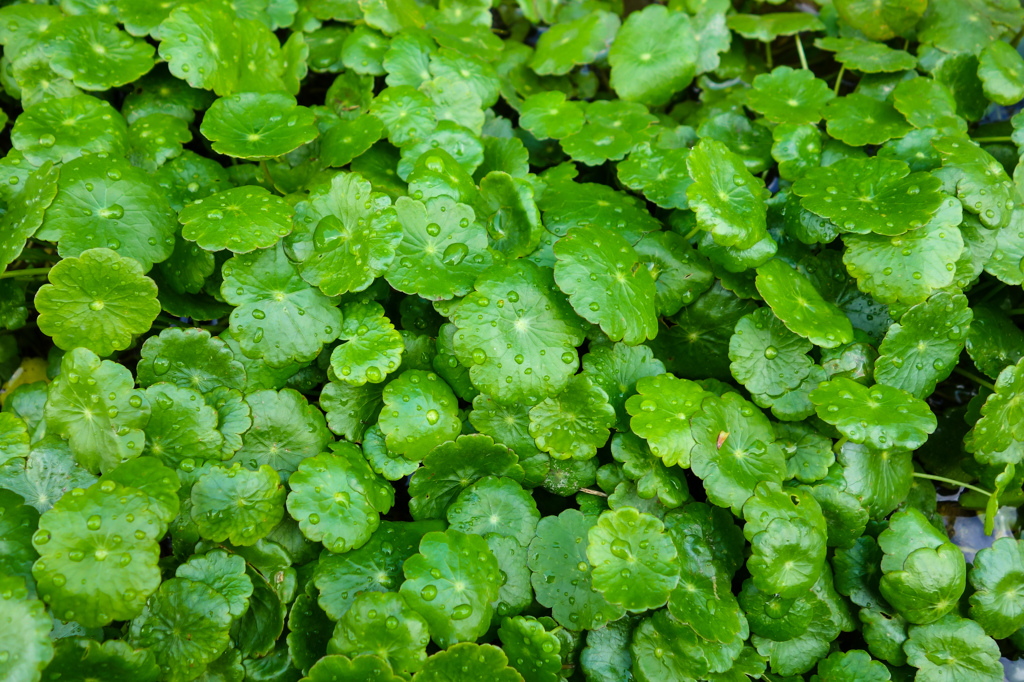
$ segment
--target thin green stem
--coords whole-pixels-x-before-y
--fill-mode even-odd
[[[942,482],[955,487],[960,487],[974,491],[986,496],[991,496],[993,491],[988,491],[970,484],[960,481],[939,476],[914,472],[912,477]]]
[[[684,236],[684,240],[688,241],[694,237],[700,230],[699,225],[698,227],[694,227],[691,231]]]
[[[833,447],[833,450],[837,450],[841,449],[844,444],[849,440],[844,436],[838,440]]]
[[[766,66],[770,71],[773,67],[773,59],[771,42],[765,43],[766,47]]]
[[[990,390],[995,391],[995,386],[989,381],[971,372],[964,370],[957,366],[953,371],[958,374]]]
[[[803,70],[809,70],[808,64],[806,58],[804,50],[800,36],[795,34],[795,40],[796,46],[801,64]]]
[[[845,64],[841,65],[841,66],[835,81],[834,90],[834,94],[838,97],[842,82],[842,78],[845,72]]]
[[[0,274],[0,279],[15,278],[27,278],[47,274],[52,267],[48,266],[47,267],[33,268],[29,268],[4,272]]]
[[[994,136],[992,137],[976,137],[971,139],[976,142],[992,143],[999,142],[1013,142],[1012,136]]]
[[[1019,308],[1017,309],[1013,309],[1009,311],[1009,315],[1012,316],[1024,315],[1024,308]]]

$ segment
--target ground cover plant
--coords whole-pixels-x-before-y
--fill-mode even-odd
[[[1011,523],[1024,499],[1024,165],[1024,61],[1018,53],[1024,14],[1017,0],[835,0],[828,2],[669,0],[667,6],[619,0],[67,0],[0,5],[3,154],[0,167],[0,609],[0,680],[17,681],[499,682],[996,681],[1024,647],[1024,550]],[[988,539],[964,555],[948,510],[984,519]]]

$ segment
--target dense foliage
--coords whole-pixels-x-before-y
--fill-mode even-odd
[[[1015,47],[1024,29],[1019,0],[669,0],[668,6],[611,0],[58,0],[0,3],[0,103],[10,126],[0,170],[0,376],[6,382],[0,419],[0,678],[6,681],[513,682],[995,681],[1024,645],[1024,547],[1007,524],[1024,498],[1024,167],[1023,60]],[[968,557],[950,538],[936,493],[1001,537]]]

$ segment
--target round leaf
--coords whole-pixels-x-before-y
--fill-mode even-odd
[[[633,613],[663,606],[679,580],[679,566],[675,561],[677,553],[674,545],[664,533],[663,524],[655,517],[627,507],[603,513],[597,524],[588,531],[587,558],[594,567],[593,576],[594,588],[602,593],[609,602],[620,605]]]
[[[355,445],[345,444],[331,453],[323,453],[303,461],[289,480],[290,491],[287,501],[288,513],[298,521],[300,530],[310,540],[322,542],[331,552],[342,553],[365,544],[380,524],[380,514],[387,513],[394,501],[394,492],[390,485],[374,474]]]
[[[235,253],[246,253],[271,246],[291,231],[292,208],[282,199],[257,186],[244,186],[217,193],[205,198],[197,199],[181,211],[178,219],[182,226],[182,236],[208,251],[227,249]]]
[[[236,464],[230,468],[213,466],[196,481],[191,490],[191,516],[197,526],[202,537],[217,542],[228,540],[235,545],[245,546],[254,544],[272,530],[280,521],[284,513],[285,492],[275,471],[264,464],[255,473]]]
[[[48,272],[50,284],[39,288],[35,300],[40,330],[53,338],[56,345],[67,350],[83,346],[101,356],[107,356],[130,345],[136,336],[147,331],[162,309],[156,297],[158,289],[152,280],[144,276],[142,266],[130,258],[123,258],[108,248],[84,250],[79,257],[64,258]]]
[[[420,542],[419,553],[409,557],[404,566],[405,581],[399,591],[410,606],[424,617],[429,625],[432,639],[441,647],[446,648],[461,641],[474,640],[485,633],[489,627],[492,615],[491,603],[497,600],[500,580],[498,564],[483,538],[451,530],[427,533]]]
[[[232,157],[257,160],[279,157],[315,139],[319,133],[315,123],[315,114],[306,107],[297,106],[295,98],[285,93],[259,93],[247,92],[218,99],[207,110],[200,129],[203,135],[210,140],[215,151]]]
[[[557,261],[554,268],[555,280],[578,314],[594,324],[599,324],[612,341],[622,341],[633,346],[657,334],[657,321],[655,307],[656,286],[649,270],[640,266],[636,252],[625,239],[609,231],[587,227],[573,229],[553,246]]]
[[[158,515],[149,510],[149,497],[144,493],[106,480],[85,489],[72,490],[41,516],[38,530],[33,537],[33,544],[41,556],[32,568],[38,592],[54,614],[65,620],[76,620],[86,627],[101,627],[115,620],[126,620],[140,614],[149,596],[160,584],[158,539],[165,530]]]

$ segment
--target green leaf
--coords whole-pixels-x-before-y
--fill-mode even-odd
[[[934,528],[920,511],[911,507],[890,517],[888,528],[879,535],[879,545],[884,553],[881,564],[882,574],[879,586],[882,595],[911,623],[924,624],[935,622],[954,609],[965,587],[966,571],[963,554],[944,534]]]
[[[376,476],[370,468],[357,446],[347,443],[330,453],[323,453],[303,461],[289,479],[290,492],[287,501],[288,513],[298,521],[303,535],[316,542],[322,542],[327,549],[336,553],[345,552],[365,544],[380,524],[380,515],[389,511],[394,502],[394,492],[390,485]]]
[[[613,457],[623,464],[623,472],[631,479],[636,481],[638,494],[643,498],[650,499],[657,495],[660,502],[665,506],[671,508],[677,507],[690,498],[685,481],[680,471],[666,467],[636,435],[623,433],[613,437],[611,447]]]
[[[40,512],[46,512],[68,490],[80,487],[86,488],[96,481],[96,477],[77,464],[67,442],[54,434],[36,442],[26,460],[15,456],[0,467],[0,485],[24,498],[25,502]]]
[[[178,156],[183,152],[183,145],[192,140],[192,134],[185,120],[169,114],[153,113],[138,119],[129,126],[129,159],[133,164],[153,173],[168,160]]]
[[[358,595],[367,591],[387,592],[396,590],[403,581],[402,566],[407,559],[415,553],[420,539],[425,532],[440,530],[444,524],[434,521],[414,523],[383,521],[368,542],[361,547],[342,554],[323,553],[313,579],[320,592],[319,604],[331,619],[337,620],[341,618]]]
[[[776,67],[770,74],[762,74],[753,79],[753,87],[748,96],[746,103],[749,108],[763,115],[770,121],[778,123],[797,124],[813,124],[821,120],[822,107],[835,97],[831,90],[825,82],[815,77],[810,70],[795,70],[787,66]]]
[[[480,190],[473,202],[473,208],[480,223],[487,228],[488,242],[491,248],[510,257],[525,256],[535,249],[544,232],[534,199],[535,193],[531,183],[521,178],[515,178],[504,172],[492,171],[480,180]]]
[[[360,594],[337,623],[328,646],[328,653],[354,657],[372,655],[384,659],[393,671],[410,673],[420,670],[427,658],[425,650],[430,641],[427,621],[407,604],[401,595],[394,592],[372,592]]]
[[[867,159],[844,159],[831,166],[812,170],[793,185],[793,191],[801,197],[802,207],[833,222],[845,232],[894,236],[923,227],[938,213],[947,199],[940,191],[942,184],[940,180],[924,172],[911,173],[907,165],[899,161],[874,157]]]
[[[616,100],[595,102],[588,105],[586,115],[586,122],[582,129],[564,138],[561,142],[562,149],[573,159],[590,166],[599,165],[609,160],[619,160],[632,151],[642,142],[648,139],[648,129],[656,120],[648,111],[646,107],[638,103]]]
[[[88,488],[72,490],[40,517],[39,528],[33,538],[33,544],[40,555],[33,568],[37,591],[53,612],[64,620],[76,620],[86,627],[101,627],[115,620],[126,620],[140,614],[149,596],[160,584],[158,540],[165,530],[159,516],[149,509],[149,497],[143,492],[121,486],[113,481],[103,481]]]
[[[927,679],[946,680],[953,682],[998,682],[1004,679],[1003,667],[1000,662],[999,648],[995,641],[988,637],[977,623],[954,615],[950,615],[943,619],[927,625],[911,627],[909,631],[910,635],[904,646],[909,664],[919,669],[917,673]]]
[[[978,77],[982,80],[985,95],[998,104],[1009,105],[1018,102],[1024,95],[1024,60],[1010,44],[995,40],[984,48],[979,57]]]
[[[941,154],[943,167],[935,172],[943,181],[947,189],[955,187],[957,196],[967,211],[976,214],[983,225],[991,229],[1002,228],[1008,224],[1017,201],[1014,187],[1001,164],[986,151],[973,142],[962,137],[947,136],[934,139],[931,145]]]
[[[140,682],[157,682],[161,679],[160,669],[152,652],[147,649],[136,649],[126,642],[119,640],[108,640],[102,643],[82,637],[63,637],[54,644],[54,657],[44,672],[46,682],[59,680],[96,678],[105,679],[122,677]]]
[[[887,40],[897,36],[903,36],[912,30],[925,12],[928,4],[925,0],[904,0],[900,2],[884,3],[880,5],[870,0],[837,0],[835,7],[839,15],[845,23],[862,32],[871,40]]]
[[[39,680],[41,672],[54,656],[54,645],[50,637],[53,623],[42,602],[30,596],[23,577],[3,575],[0,579],[0,596],[4,617],[0,632],[3,638],[2,660],[0,671],[6,681],[17,682]]]
[[[185,682],[218,658],[230,644],[229,633],[231,618],[228,601],[208,585],[183,578],[172,578],[162,584],[159,590],[147,604],[141,615],[132,621],[130,633],[131,641],[138,646],[153,649],[163,677],[170,682]]]
[[[361,386],[367,383],[381,383],[386,376],[399,368],[404,347],[403,339],[385,315],[383,308],[376,302],[354,302],[345,305],[342,310],[342,326],[339,338],[347,342],[336,347],[331,355],[331,366],[336,376],[345,383],[354,386]]]
[[[432,638],[438,645],[445,648],[462,641],[474,640],[486,632],[490,624],[492,613],[491,602],[496,601],[501,580],[497,562],[483,538],[451,530],[427,533],[420,542],[419,553],[412,556],[405,562],[404,571],[406,579],[399,590],[407,603],[424,617],[429,624]],[[463,560],[467,556],[472,558],[467,563]]]
[[[777,595],[784,599],[797,597],[805,593],[818,579],[825,561],[827,528],[821,508],[813,496],[801,489],[783,490],[778,483],[764,482],[755,487],[753,496],[743,505],[744,535],[751,544],[751,554],[747,561],[747,567],[757,588],[764,593]]]
[[[487,644],[479,645],[469,642],[452,646],[429,657],[418,675],[418,682],[445,682],[464,676],[469,679],[487,679],[496,682],[517,682],[523,678],[515,669],[508,666],[508,660],[504,652],[497,647]]]
[[[186,81],[194,88],[209,89],[222,96],[237,92],[267,92],[286,89],[282,76],[284,70],[278,41],[268,28],[259,21],[233,16],[223,4],[201,5],[186,3],[173,10],[158,28],[160,39],[159,52],[174,76]]]
[[[252,428],[244,434],[242,448],[235,453],[230,462],[240,462],[254,471],[266,463],[276,470],[283,481],[287,481],[289,477],[303,460],[324,451],[331,438],[322,414],[316,407],[309,405],[303,396],[293,389],[285,389],[280,391],[262,390],[249,393],[245,399],[251,409]]]
[[[21,496],[10,490],[0,488],[0,530],[4,539],[0,542],[0,570],[7,576],[28,578],[31,574],[31,566],[38,555],[32,545],[31,538],[38,524],[39,512],[27,504],[23,504],[24,500]]]
[[[102,361],[86,348],[77,348],[63,355],[60,376],[51,384],[45,410],[47,426],[56,434],[68,440],[78,462],[92,473],[113,469],[121,462],[136,456],[142,452],[145,441],[142,431],[149,419],[150,408],[141,391],[133,390],[134,382],[127,368],[110,361]]]
[[[989,305],[976,305],[972,310],[974,316],[966,338],[966,349],[971,359],[980,370],[989,377],[996,378],[1005,367],[1016,363],[1024,354],[1024,332],[1007,317]]]
[[[651,217],[643,204],[636,198],[603,185],[592,183],[575,183],[566,181],[553,184],[544,194],[539,205],[543,212],[544,227],[553,234],[563,238],[571,228],[584,226],[613,228],[631,244],[638,242],[645,234],[662,229],[660,223]]]
[[[610,428],[615,425],[615,409],[609,404],[607,394],[587,377],[572,377],[565,391],[554,398],[545,399],[530,410],[530,433],[540,450],[549,453],[556,459],[569,459],[585,460],[592,458],[598,449],[607,442]]]
[[[320,134],[316,126],[314,113],[306,107],[297,106],[295,98],[287,93],[256,93],[247,92],[218,99],[212,104],[204,116],[200,131],[212,143],[213,149],[219,153],[238,158],[259,160],[282,156],[315,139]]]
[[[85,90],[106,90],[136,81],[153,67],[154,48],[143,40],[135,40],[99,17],[81,15],[66,17],[52,25],[47,32],[53,36],[46,49],[50,67],[58,74],[74,82],[76,86]]]
[[[852,93],[833,100],[826,105],[823,115],[827,122],[827,132],[834,138],[846,144],[857,147],[872,144],[881,144],[891,139],[904,136],[911,128],[902,115],[887,102],[879,101],[860,93]]]
[[[498,600],[492,604],[497,616],[508,616],[517,614],[529,607],[533,600],[533,591],[531,587],[531,574],[528,564],[527,548],[514,538],[491,533],[485,536],[485,540],[498,562],[500,572],[504,573],[505,579],[499,590]]]
[[[335,433],[351,441],[360,441],[366,432],[367,427],[377,419],[382,405],[382,386],[378,384],[366,384],[356,387],[347,383],[332,380],[325,385],[320,397],[320,406],[324,410],[328,426]]]
[[[766,210],[764,202],[768,194],[761,181],[748,172],[741,159],[730,151],[719,141],[704,139],[694,148],[687,160],[687,166],[694,183],[687,188],[687,195],[692,209],[696,214],[699,227],[711,233],[717,243],[723,246],[732,246],[742,249],[749,248],[764,238],[766,227]]]
[[[543,623],[532,617],[518,616],[514,618],[504,618],[498,633],[504,650],[511,658],[512,664],[521,675],[532,682],[558,682],[562,666],[560,641],[555,634],[547,631]]]
[[[273,367],[280,367],[290,363],[305,363],[316,357],[323,345],[337,338],[341,325],[341,315],[333,299],[314,289],[302,279],[297,268],[279,246],[249,254],[237,254],[223,265],[221,292],[227,302],[237,307],[230,313],[231,330],[238,340],[243,353],[252,357],[259,357]]]
[[[143,272],[148,271],[153,264],[167,259],[172,254],[177,226],[174,212],[151,177],[143,171],[130,166],[127,162],[93,155],[72,161],[62,168],[59,189],[36,238],[57,242],[61,257],[74,257],[91,248],[107,248],[117,252],[119,256],[133,258],[141,263]]]
[[[384,404],[379,421],[380,427],[385,436],[388,450],[403,455],[410,460],[420,460],[442,443],[455,439],[461,431],[462,425],[458,417],[458,402],[451,390],[435,373],[419,370],[407,370],[385,387],[383,395]]]
[[[632,658],[630,652],[630,645],[633,633],[635,617],[627,616],[601,629],[588,632],[585,647],[580,655],[580,666],[587,677],[599,680],[610,680],[629,679],[632,667]]]
[[[711,672],[712,666],[719,672],[727,671],[742,645],[737,641],[734,646],[728,647],[717,645],[708,646],[690,627],[674,618],[666,611],[659,611],[642,621],[634,632],[631,652],[634,659],[634,672],[639,682],[651,682],[668,679],[690,679],[707,678]],[[709,650],[715,646],[715,652]]]
[[[101,356],[107,356],[130,345],[136,336],[148,331],[161,309],[156,297],[158,289],[151,279],[144,276],[142,266],[130,258],[123,258],[107,248],[85,250],[79,257],[64,258],[48,272],[49,284],[39,288],[35,300],[40,330],[52,337],[55,344],[66,350],[81,347],[86,348]]]
[[[628,611],[638,612],[663,606],[679,580],[679,566],[674,561],[677,555],[675,547],[665,534],[662,522],[655,517],[627,507],[603,513],[588,533],[587,558],[593,567],[593,585],[609,602],[620,605]]]
[[[358,682],[362,681],[383,682],[399,682],[405,678],[393,674],[389,664],[383,659],[375,655],[368,655],[358,656],[352,659],[339,655],[329,655],[322,658],[309,669],[307,676],[303,679],[309,682]]]
[[[554,244],[554,252],[557,259],[554,270],[556,283],[567,295],[576,312],[592,323],[599,324],[612,341],[622,341],[631,346],[657,335],[657,321],[654,307],[656,288],[648,268],[640,267],[637,254],[624,239],[608,231],[584,227],[570,230],[567,235]]]
[[[500,403],[521,402],[532,405],[563,390],[578,367],[578,356],[575,349],[583,340],[583,325],[561,293],[555,287],[550,271],[520,259],[504,265],[492,267],[477,280],[474,292],[465,297],[451,318],[457,329],[454,335],[454,349],[459,361],[469,366],[473,385]]]
[[[345,67],[357,73],[377,76],[384,75],[385,72],[381,61],[389,46],[389,41],[379,32],[364,26],[357,26],[345,39],[342,49],[342,60]]]
[[[43,222],[45,210],[50,206],[57,192],[57,181],[59,170],[50,162],[44,162],[40,168],[33,170],[25,176],[22,189],[9,198],[7,210],[0,223],[0,265],[4,270],[21,256],[28,239],[34,235]],[[12,175],[9,179],[19,179]]]
[[[703,480],[709,501],[719,506],[729,507],[738,515],[747,500],[754,494],[755,485],[763,481],[781,482],[786,473],[785,456],[780,445],[774,443],[774,435],[770,422],[759,410],[735,393],[727,392],[720,398],[712,394],[705,397],[691,420],[692,436],[695,444],[691,453],[691,465],[694,473]]]
[[[128,148],[127,126],[119,113],[106,102],[87,95],[78,95],[47,100],[29,107],[18,117],[11,131],[11,139],[13,147],[23,153],[26,160],[36,166],[48,161],[65,163],[84,155],[107,153],[117,157],[125,155]],[[62,125],[65,120],[75,120],[74,127]]]
[[[730,15],[727,19],[727,24],[729,28],[746,38],[768,43],[772,42],[777,36],[794,35],[805,32],[825,31],[825,26],[816,15],[802,12],[781,12],[764,15],[742,14]]]
[[[442,518],[447,506],[464,488],[489,475],[522,480],[523,470],[515,453],[505,446],[497,444],[488,436],[481,434],[461,435],[438,446],[423,460],[423,466],[414,473],[409,483],[410,509],[414,519]]]
[[[595,590],[592,583],[592,569],[587,557],[588,533],[597,523],[596,516],[585,516],[577,510],[569,509],[556,516],[543,517],[538,525],[537,532],[529,548],[529,566],[533,574],[532,582],[539,603],[552,609],[552,615],[558,623],[572,630],[586,629],[593,630],[619,619],[624,613],[623,607],[608,602],[602,593]]]
[[[943,221],[932,221],[922,227],[895,237],[871,234],[862,235],[852,234],[843,237],[847,247],[842,258],[850,274],[856,278],[859,288],[873,296],[878,302],[891,304],[898,302],[910,305],[924,301],[935,291],[952,283],[956,269],[955,264],[965,246],[959,229]]]
[[[245,562],[243,557],[217,549],[203,554],[193,555],[187,562],[178,566],[175,572],[175,577],[205,584],[227,600],[230,614],[234,619],[239,617],[248,609],[249,599],[253,591],[253,585],[245,569]]]
[[[889,670],[880,662],[872,659],[868,652],[861,650],[852,650],[845,652],[836,652],[820,662],[818,668],[818,675],[813,678],[819,682],[851,682],[855,680],[866,682],[888,682],[891,678]]]
[[[282,199],[257,186],[246,186],[227,190],[204,198],[198,198],[179,213],[178,219],[182,226],[182,236],[208,251],[227,249],[235,253],[246,253],[271,246],[292,231],[291,216],[294,210]]]
[[[915,449],[921,446],[937,426],[937,419],[926,403],[903,390],[879,384],[869,387],[847,378],[837,377],[819,386],[809,397],[816,407],[819,418],[835,427],[853,443],[862,443],[876,450],[882,450],[888,448]]]
[[[583,103],[567,100],[565,93],[558,91],[548,91],[529,95],[520,107],[520,116],[519,125],[530,132],[539,139],[562,139],[580,131],[585,123],[585,110]]]
[[[213,466],[196,481],[191,490],[191,515],[197,526],[202,537],[217,542],[229,541],[235,545],[246,546],[251,545],[267,535],[280,521],[284,513],[285,492],[275,471],[265,464],[255,472],[243,468],[237,463],[231,467]]]
[[[178,515],[180,504],[178,493],[180,482],[174,470],[162,465],[159,461],[149,457],[140,457],[124,463],[104,475],[104,479],[145,492],[149,499],[149,509],[160,517],[163,524],[168,524]]]
[[[395,257],[395,251],[403,236],[401,226],[387,196],[373,192],[370,183],[357,173],[339,173],[333,177],[329,185],[320,185],[311,192],[308,200],[296,206],[295,224],[303,223],[309,226],[293,234],[293,238],[302,239],[300,245],[290,245],[301,262],[299,268],[303,278],[329,296],[366,289],[374,279],[387,271]]]
[[[229,180],[227,172],[215,161],[200,156],[189,150],[184,150],[181,155],[164,164],[154,175],[154,180],[164,191],[168,201],[174,210],[180,211],[184,206],[194,201],[211,195],[228,186]]]
[[[1024,425],[1020,420],[1022,409],[1020,397],[1024,386],[1024,359],[1015,365],[1009,366],[1001,371],[995,383],[995,391],[987,397],[981,408],[981,418],[975,423],[972,433],[974,451],[984,453],[998,453],[1008,449],[1024,440]]]
[[[813,347],[811,343],[788,330],[769,308],[762,308],[740,319],[729,345],[730,371],[739,382],[752,393],[779,396],[798,387],[809,374],[814,363],[807,354]]]
[[[540,518],[536,503],[530,493],[523,490],[517,482],[508,478],[486,477],[461,491],[449,507],[447,513],[449,527],[460,532],[485,536],[492,533],[517,539],[523,546],[527,545],[534,536],[537,524]]]
[[[826,37],[815,40],[815,46],[826,51],[835,52],[834,59],[846,68],[865,73],[891,73],[915,69],[918,60],[906,51],[893,49],[884,44],[855,39]]]
[[[529,63],[532,69],[539,75],[559,75],[568,73],[577,65],[590,64],[612,44],[620,25],[619,17],[607,11],[595,9],[573,20],[556,24],[543,34],[538,41],[535,53]]]
[[[408,294],[416,294],[431,300],[444,300],[470,293],[477,276],[491,265],[491,258],[487,248],[487,233],[475,219],[473,209],[448,197],[439,196],[421,202],[402,197],[394,204],[403,234],[402,240],[396,247],[394,259],[384,277],[395,288]]]
[[[142,347],[137,373],[138,385],[146,387],[162,381],[208,394],[219,387],[243,390],[246,384],[245,369],[222,340],[211,336],[209,332],[200,328],[188,328],[184,329],[171,327],[163,330],[159,335],[148,338]]]
[[[688,149],[662,149],[645,142],[638,145],[625,161],[618,164],[617,169],[618,177],[624,184],[632,189],[643,192],[644,196],[659,206],[666,208],[688,208],[686,190],[692,182],[688,175],[686,161],[689,153]],[[656,233],[650,234],[648,238],[669,233]]]
[[[689,85],[696,72],[697,46],[689,15],[681,11],[671,11],[660,5],[651,5],[629,15],[616,36],[608,54],[608,61],[611,66],[611,86],[622,99],[640,102],[650,107],[667,103],[674,94]]]
[[[822,297],[811,281],[777,257],[757,269],[756,287],[758,291],[778,318],[793,332],[824,348],[830,348],[850,342],[853,337],[852,326],[848,318],[837,308]]]
[[[933,394],[937,383],[947,378],[955,367],[973,319],[966,295],[938,292],[924,302],[911,307],[889,329],[879,349],[879,356],[875,362],[874,377],[878,383],[902,389],[921,399]]]
[[[680,465],[686,468],[690,464],[690,453],[694,444],[689,421],[699,410],[703,399],[708,395],[700,385],[692,381],[677,378],[669,374],[640,378],[636,384],[637,395],[629,397],[625,404],[626,411],[631,415],[630,426],[634,433],[646,440],[653,454],[661,458],[666,466]]]
[[[1024,625],[1024,603],[1018,593],[1024,586],[1024,560],[1019,543],[1014,538],[1000,538],[989,547],[981,549],[976,555],[968,577],[975,591],[970,597],[970,618],[981,625],[990,636],[1000,639],[1007,637]]]

